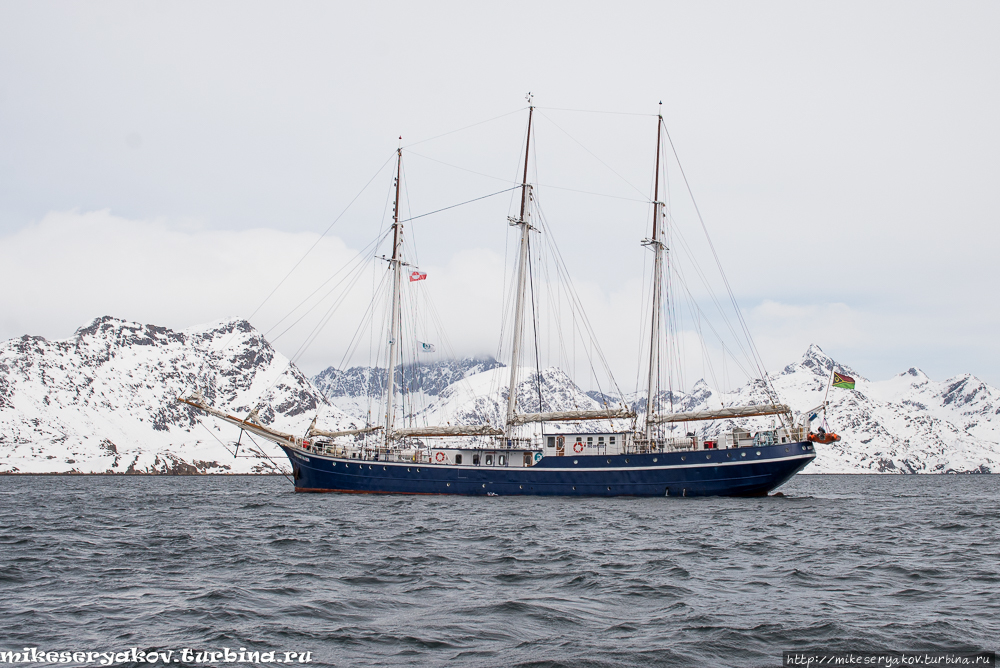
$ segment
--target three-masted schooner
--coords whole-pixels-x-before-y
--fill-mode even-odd
[[[664,203],[659,200],[663,118],[658,114],[652,236],[641,243],[653,252],[650,337],[645,414],[641,420],[625,405],[600,409],[544,412],[540,401],[537,412],[520,411],[516,392],[524,334],[527,273],[529,269],[529,235],[536,230],[531,218],[533,191],[528,168],[535,108],[530,98],[519,214],[508,221],[520,231],[512,298],[514,305],[510,373],[504,424],[400,426],[396,410],[396,369],[402,367],[400,292],[407,265],[402,255],[403,221],[400,216],[401,148],[397,149],[391,256],[392,293],[389,319],[386,410],[381,424],[340,431],[318,429],[315,418],[303,437],[277,431],[260,423],[253,412],[244,419],[210,407],[200,393],[177,400],[278,444],[291,461],[295,491],[314,492],[497,495],[643,496],[766,495],[815,459],[814,445],[808,439],[808,421],[797,423],[789,407],[778,402],[691,412],[672,412],[657,404],[662,330],[664,253],[668,250],[663,237]],[[742,418],[776,415],[781,425],[754,433],[736,427],[711,438],[700,438],[691,432],[680,438],[663,434],[663,424]],[[565,430],[554,434],[525,432],[525,427],[542,423],[576,423],[588,426],[578,434]],[[595,431],[594,422],[613,425],[611,430]],[[368,446],[374,436],[378,446]]]

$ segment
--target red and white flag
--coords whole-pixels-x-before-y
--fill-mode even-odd
[[[416,271],[412,271],[409,276],[410,282],[425,280],[427,278],[427,274],[424,272]]]

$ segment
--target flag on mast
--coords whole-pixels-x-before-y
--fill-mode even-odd
[[[846,389],[855,389],[855,379],[847,375],[835,372],[833,376],[833,382],[831,386]]]
[[[409,278],[410,282],[425,280],[427,277],[427,273],[414,270],[410,273]]]
[[[419,346],[421,352],[426,352],[430,353],[435,351],[435,345],[418,341]]]

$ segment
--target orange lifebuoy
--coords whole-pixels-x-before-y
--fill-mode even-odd
[[[582,452],[584,448],[584,444],[582,442],[578,441],[573,445],[574,452],[578,453]]]
[[[435,458],[438,463],[443,462],[447,459],[445,453],[439,451],[436,455]]]

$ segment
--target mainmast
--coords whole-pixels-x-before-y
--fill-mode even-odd
[[[401,163],[402,150],[400,146],[397,150],[397,173],[395,187],[395,202],[393,212],[393,250],[390,262],[393,274],[392,309],[389,337],[388,376],[388,395],[385,428],[386,447],[388,447],[393,434],[394,423],[395,369],[398,345],[400,337],[400,298],[402,271],[401,249],[402,243],[402,225],[399,220]]]
[[[533,112],[532,96],[529,92],[527,97],[529,104],[529,114],[522,184],[522,194],[519,219],[510,219],[510,224],[520,226],[521,232],[519,252],[513,337],[507,417],[508,429],[512,428],[515,419],[517,378],[521,343],[523,336],[523,316],[526,275],[528,264],[528,246],[530,227],[530,209],[531,187],[527,182]]]
[[[663,204],[659,200],[661,141],[663,121],[662,112],[658,114],[655,171],[653,222],[652,238],[644,240],[643,244],[652,247],[654,254],[651,329],[646,418],[646,438],[652,441],[654,434],[654,402],[658,388],[661,316],[662,312],[662,267],[665,244],[661,241],[662,231],[661,221]]]

